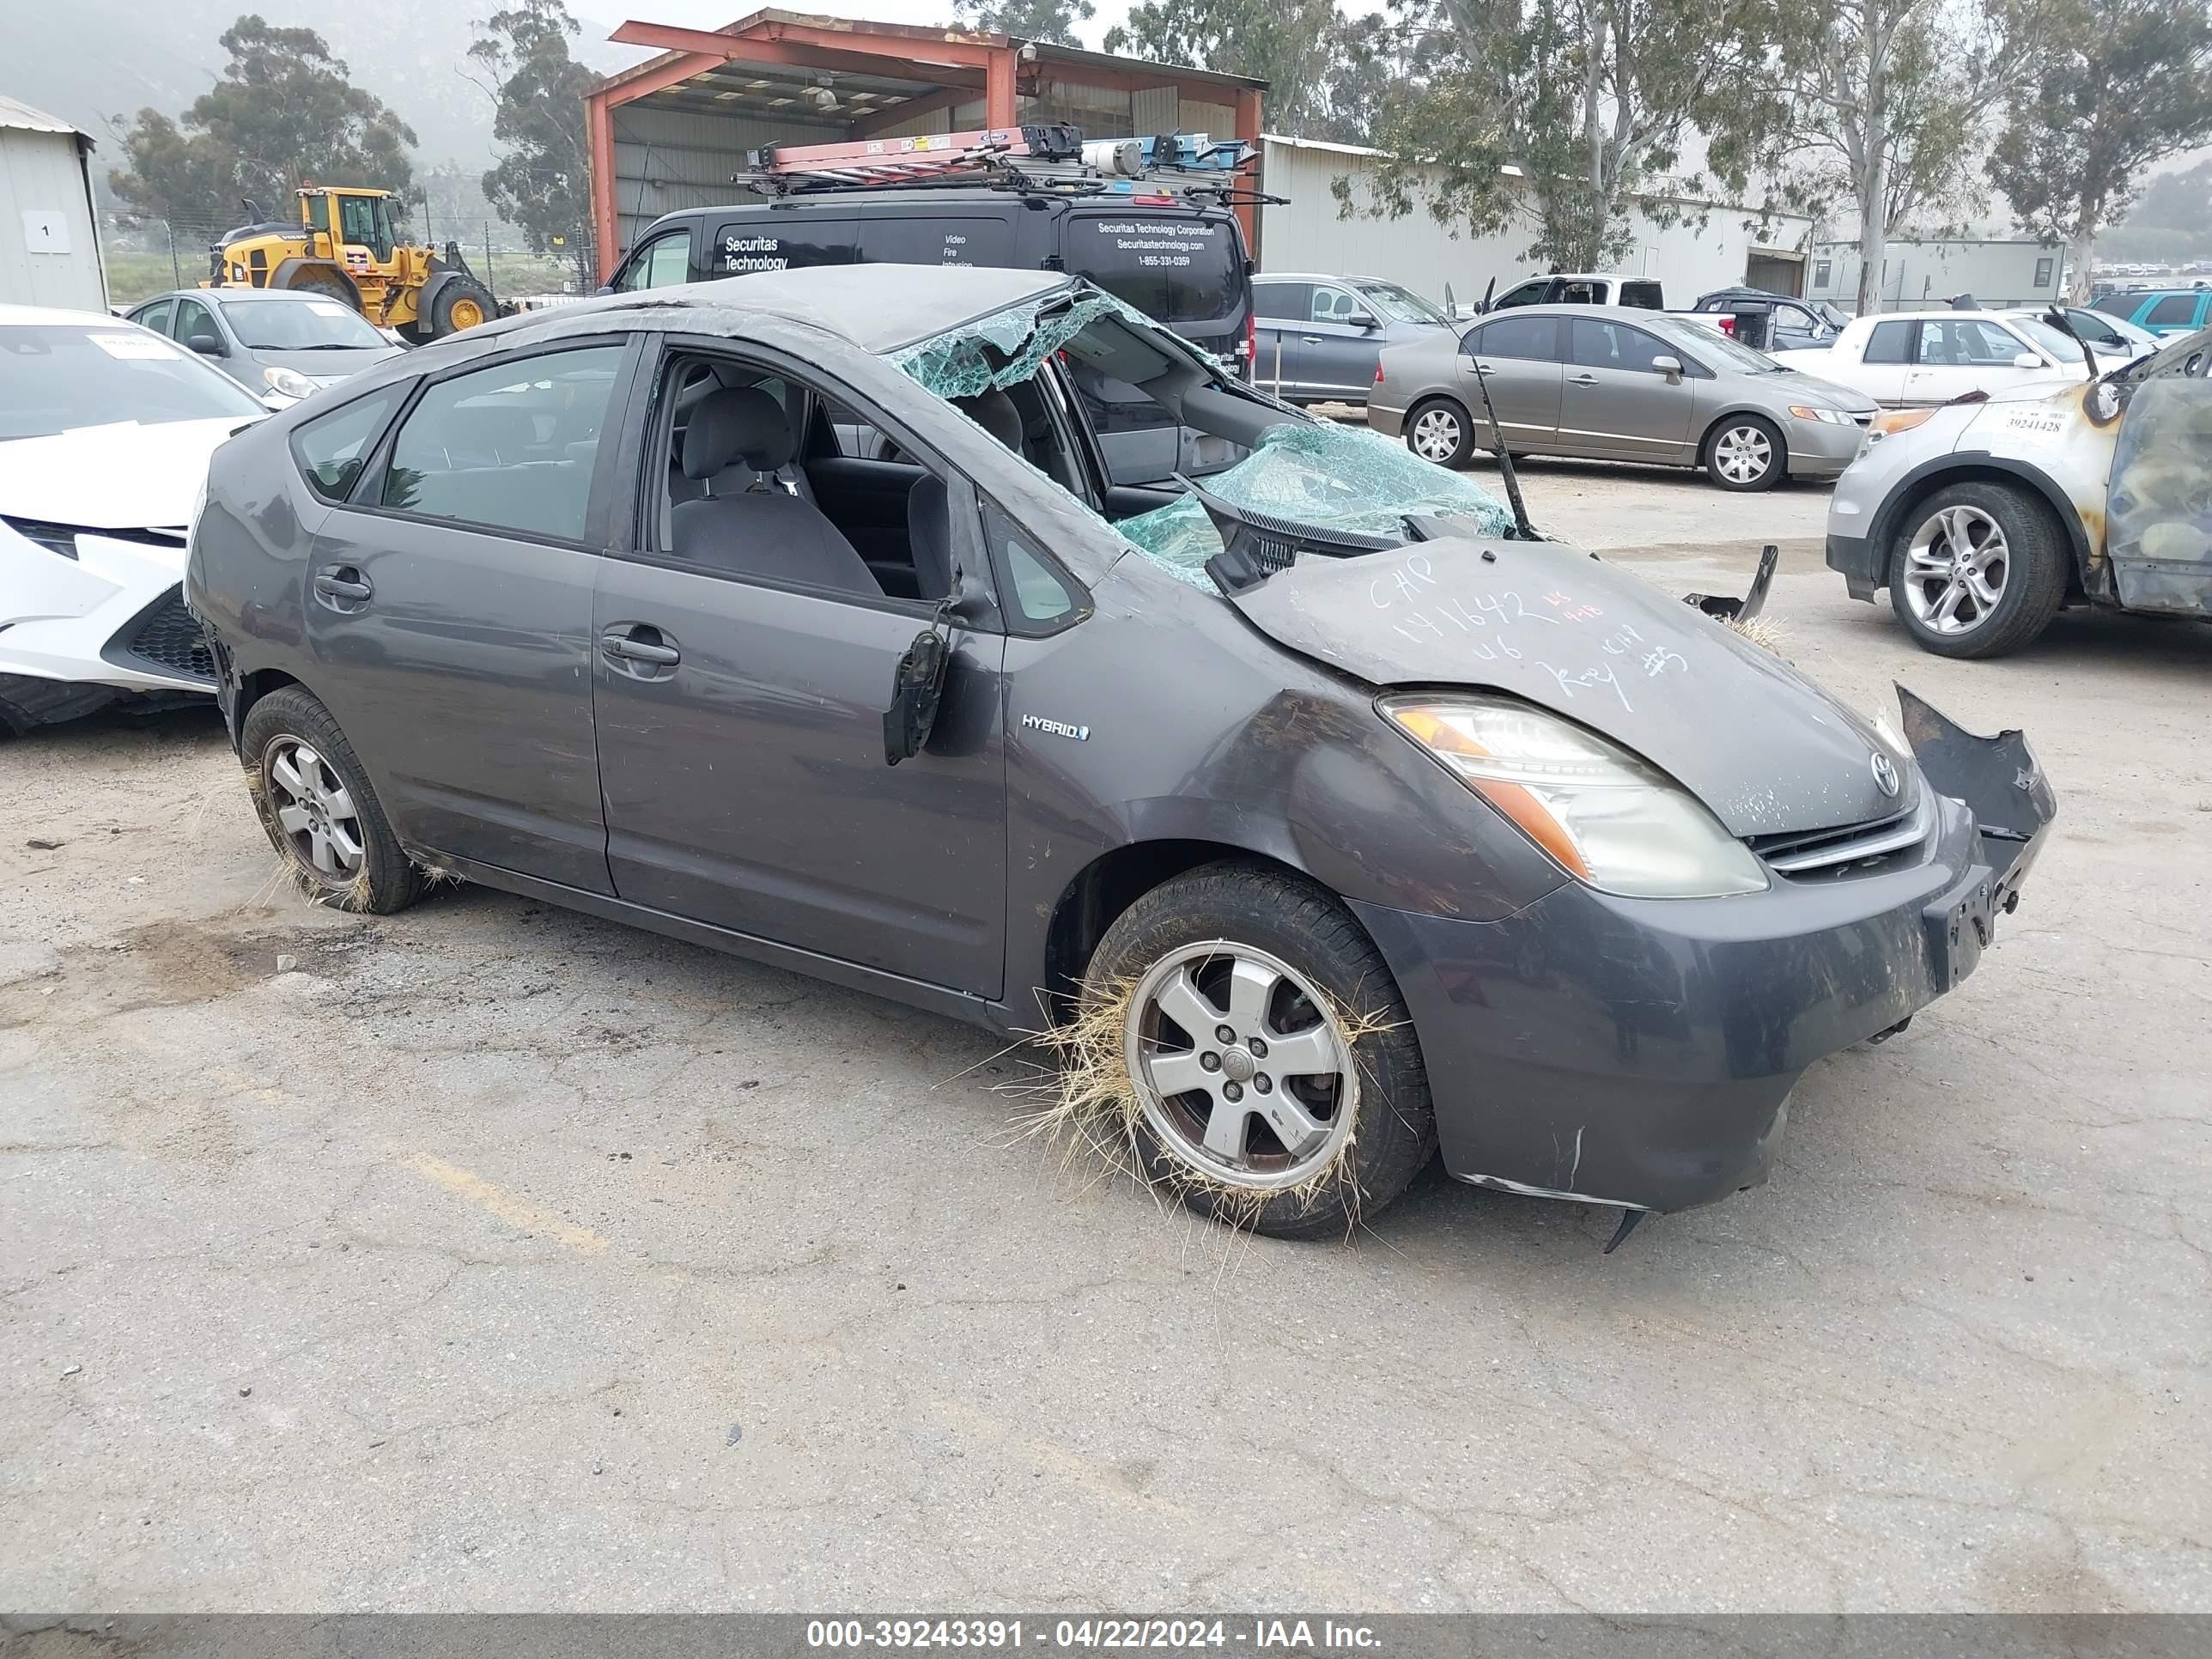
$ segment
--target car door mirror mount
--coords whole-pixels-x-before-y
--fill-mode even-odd
[[[1670,383],[1679,382],[1683,378],[1684,368],[1680,359],[1670,355],[1658,355],[1650,359],[1650,368]]]
[[[2049,367],[2042,356],[2033,351],[2022,351],[2015,355],[2012,362],[2014,368],[2023,369],[2032,369]]]
[[[223,343],[218,336],[204,331],[191,334],[186,342],[190,349],[202,356],[216,356],[227,355]]]
[[[1346,319],[1350,326],[1364,331],[1371,331],[1380,327],[1379,320],[1373,313],[1365,312],[1354,312]]]

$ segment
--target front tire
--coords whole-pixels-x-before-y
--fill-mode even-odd
[[[1226,861],[1183,873],[1139,898],[1107,931],[1085,975],[1085,1006],[1124,998],[1123,1054],[1136,1094],[1136,1146],[1145,1170],[1201,1214],[1279,1237],[1340,1237],[1394,1200],[1434,1153],[1434,1122],[1425,1071],[1409,1014],[1385,963],[1342,902],[1310,881],[1268,866]]]
[[[253,702],[243,724],[240,747],[259,817],[281,860],[314,902],[353,912],[391,915],[412,904],[424,890],[425,880],[395,838],[357,757],[327,709],[302,689],[288,685]]]
[[[498,315],[496,304],[489,290],[472,276],[461,276],[441,286],[431,307],[430,337],[438,339],[481,325]]]
[[[1419,457],[1455,471],[1467,466],[1474,447],[1473,422],[1467,410],[1454,399],[1436,397],[1416,405],[1407,415],[1404,439],[1407,449]]]
[[[1893,611],[1918,646],[1933,653],[1963,659],[1992,658],[2023,648],[2042,633],[2065,599],[2068,556],[2061,527],[2045,501],[2010,484],[1972,482],[1941,489],[1915,507],[1893,549],[1888,582]]]
[[[1780,431],[1764,417],[1746,415],[1724,417],[1709,432],[1705,447],[1704,463],[1710,478],[1719,489],[1744,494],[1771,489],[1786,474],[1787,449]]]

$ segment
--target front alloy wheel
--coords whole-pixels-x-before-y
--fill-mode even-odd
[[[1904,599],[1914,618],[1933,635],[1953,635],[1969,634],[1986,624],[2002,603],[2012,562],[2008,541],[1996,519],[1978,507],[1964,503],[1944,506],[1927,518],[1907,544],[1902,574]]]
[[[1256,1193],[1295,1187],[1330,1166],[1352,1128],[1358,1106],[1358,1077],[1348,1045],[1315,987],[1284,961],[1255,945],[1224,941],[1191,945],[1162,957],[1135,988],[1125,1030],[1125,1054],[1146,1121],[1168,1150],[1205,1177]]]

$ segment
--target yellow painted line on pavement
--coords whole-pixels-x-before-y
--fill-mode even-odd
[[[520,1231],[547,1237],[570,1249],[592,1255],[605,1251],[611,1241],[589,1228],[575,1224],[557,1213],[507,1190],[480,1176],[419,1151],[404,1156],[401,1161],[408,1167],[449,1191],[473,1203],[499,1220]]]

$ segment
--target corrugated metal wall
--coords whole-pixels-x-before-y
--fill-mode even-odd
[[[0,301],[101,312],[107,309],[106,291],[78,143],[74,135],[0,127]],[[27,217],[58,227],[64,252],[32,252]]]
[[[1534,231],[1519,228],[1485,238],[1455,235],[1418,204],[1401,218],[1340,218],[1331,185],[1340,175],[1351,179],[1355,204],[1372,200],[1365,182],[1373,158],[1340,149],[1321,149],[1270,137],[1265,144],[1265,188],[1291,203],[1261,209],[1261,258],[1263,270],[1378,276],[1398,283],[1439,302],[1448,283],[1460,301],[1478,300],[1493,276],[1500,291],[1547,268],[1522,258]],[[1804,219],[1778,218],[1756,231],[1745,227],[1748,214],[1741,208],[1714,208],[1703,228],[1681,226],[1662,228],[1642,217],[1634,250],[1617,264],[1626,271],[1660,277],[1669,305],[1688,306],[1701,293],[1744,282],[1753,246],[1791,247],[1801,245],[1810,227]]]
[[[779,143],[831,143],[846,138],[845,125],[793,120],[767,121],[630,105],[617,106],[612,112],[618,246],[624,249],[634,246],[641,233],[661,215],[678,210],[730,202],[742,194],[731,178],[742,166],[746,150]]]

